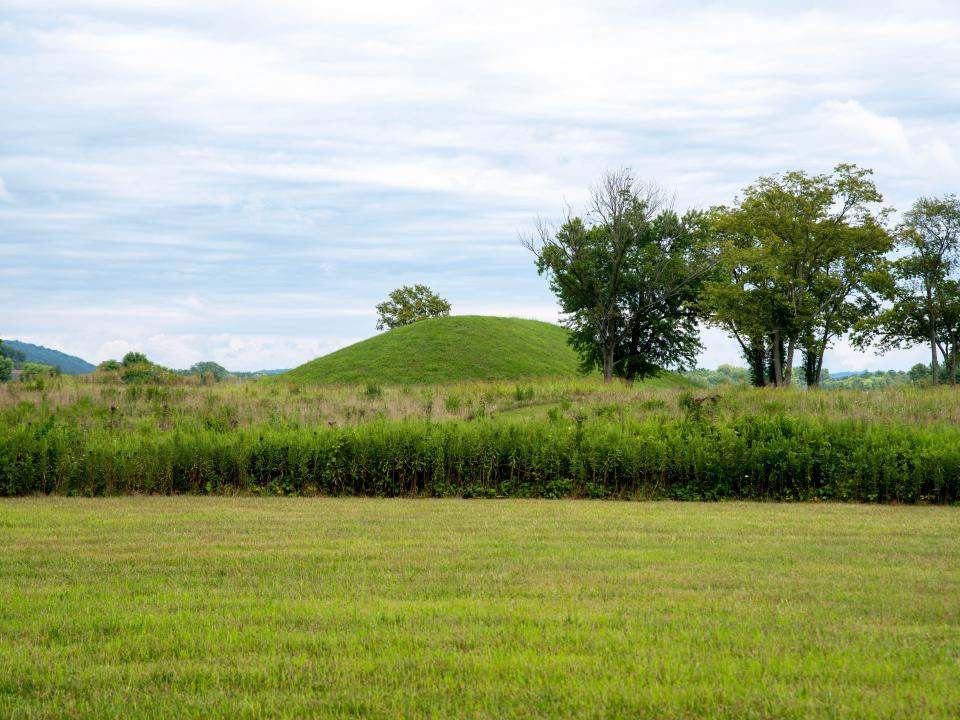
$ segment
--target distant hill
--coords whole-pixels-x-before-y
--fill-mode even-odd
[[[541,321],[485,316],[452,316],[424,320],[383,333],[309,362],[280,376],[279,380],[318,383],[360,384],[367,383],[402,384],[421,384],[478,380],[507,380],[540,377],[573,376],[577,374],[578,356],[567,343],[567,330],[558,326]]]
[[[78,357],[45,347],[19,341],[3,339],[3,344],[24,353],[28,362],[41,363],[49,365],[58,366],[64,374],[76,375],[90,373],[96,369],[94,365]]]

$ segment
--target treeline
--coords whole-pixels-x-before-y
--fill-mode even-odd
[[[0,495],[43,493],[98,495],[133,493],[248,493],[407,496],[514,497],[592,497],[700,499],[825,500],[952,503],[960,500],[960,431],[954,427],[826,421],[815,417],[751,416],[714,423],[692,406],[687,419],[614,423],[602,420],[540,421],[518,424],[481,421],[471,423],[381,422],[345,428],[272,428],[142,434],[91,430],[54,419],[0,427]]]
[[[913,366],[909,371],[889,370],[846,372],[834,376],[825,368],[821,370],[819,378],[819,387],[827,389],[880,389],[888,387],[917,386],[930,386],[933,380],[931,366],[920,363]],[[709,387],[734,386],[751,385],[751,372],[746,368],[723,364],[714,370],[699,368],[685,372],[683,376],[698,384]],[[806,387],[805,376],[802,367],[796,367],[794,373],[798,387]],[[949,380],[946,370],[941,366],[939,381],[943,383]]]
[[[151,361],[143,352],[129,352],[121,360],[109,359],[96,366],[92,373],[83,373],[87,380],[95,382],[118,382],[126,384],[175,384],[181,381],[203,384],[217,383],[228,380],[263,377],[279,373],[284,371],[232,372],[217,363],[210,361],[199,362],[184,370],[177,370],[165,367]],[[61,375],[61,368],[57,365],[27,361],[27,355],[22,351],[0,341],[0,382],[10,381],[15,370],[19,371],[20,381],[42,386],[46,379]]]
[[[272,372],[232,372],[217,363],[210,361],[199,362],[184,370],[178,370],[167,368],[149,360],[145,354],[138,352],[129,352],[120,360],[109,359],[98,365],[93,379],[98,381],[117,382],[128,384],[147,384],[151,383],[172,384],[179,382],[189,382],[203,384],[210,384],[245,378],[261,377],[268,376]]]
[[[4,343],[0,339],[0,383],[9,381],[16,370],[22,380],[36,382],[48,377],[56,377],[62,374],[59,366],[36,362],[27,361],[27,356],[23,351]]]
[[[570,213],[558,227],[541,222],[525,242],[559,300],[584,368],[600,368],[608,380],[617,375],[633,380],[655,373],[659,367],[690,368],[701,347],[698,327],[701,322],[724,328],[740,346],[751,384],[784,387],[797,383],[797,367],[805,385],[818,387],[822,382],[824,353],[836,339],[848,334],[856,346],[884,351],[926,343],[931,353],[931,381],[956,383],[960,317],[960,202],[955,195],[918,199],[895,226],[868,169],[842,163],[829,174],[786,173],[756,180],[731,205],[678,214],[655,185],[641,183],[627,170],[609,173],[592,189],[590,203],[581,215]]]

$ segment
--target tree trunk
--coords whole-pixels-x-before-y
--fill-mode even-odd
[[[793,361],[795,350],[795,340],[791,337],[788,344],[786,363],[786,367],[784,373],[784,380],[783,385],[786,387],[790,387],[792,383],[793,365]]]
[[[636,378],[637,370],[635,359],[639,353],[640,345],[640,332],[639,323],[635,321],[632,326],[629,344],[627,351],[627,356],[620,361],[623,363],[623,376],[628,383],[632,384]]]
[[[825,348],[825,344],[819,348],[815,367],[814,378],[814,383],[808,383],[810,387],[819,388],[820,386],[823,367],[823,360]]]
[[[613,347],[609,347],[605,345],[602,350],[603,358],[602,356],[604,383],[609,383],[612,381],[614,364],[613,359],[614,351]]]
[[[773,335],[773,354],[774,382],[775,386],[780,387],[783,383],[783,371],[781,355],[782,342],[780,336],[780,330],[776,329]]]
[[[932,288],[928,282],[926,289],[927,299],[927,307],[929,323],[929,335],[932,357],[931,365],[932,377],[932,385],[936,386],[939,382],[939,370],[937,350],[936,332],[935,319],[933,309]]]
[[[750,336],[750,344],[748,345],[737,335],[737,339],[741,346],[744,356],[747,361],[750,370],[751,384],[755,387],[762,387],[766,385],[766,378],[765,361],[766,355],[764,342],[762,336]]]
[[[830,334],[830,326],[829,321],[825,321],[824,333],[820,343],[817,349],[817,359],[815,369],[815,381],[810,387],[819,387],[822,373],[824,356]]]

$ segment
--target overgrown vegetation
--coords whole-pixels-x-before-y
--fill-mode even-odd
[[[0,394],[0,494],[224,493],[509,496],[639,497],[689,499],[748,498],[786,500],[823,499],[952,503],[960,499],[960,410],[949,389],[895,388],[872,394],[853,391],[785,392],[729,387],[711,397],[678,388],[682,380],[669,375],[650,383],[605,385],[598,379],[517,383],[480,383],[417,387],[377,385],[323,387],[261,382],[225,385],[151,385],[55,380],[40,388],[8,384]]]

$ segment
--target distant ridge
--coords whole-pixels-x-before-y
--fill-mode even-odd
[[[91,373],[96,369],[94,365],[78,357],[45,347],[20,341],[3,339],[3,344],[20,351],[25,354],[27,362],[40,363],[59,367],[64,374],[77,375]]]

